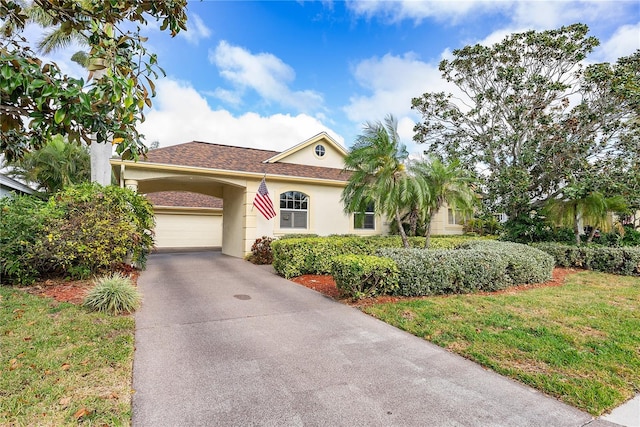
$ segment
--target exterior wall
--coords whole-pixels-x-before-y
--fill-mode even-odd
[[[156,216],[155,239],[157,248],[211,247],[217,247],[222,246],[222,211],[218,209],[169,209],[155,208]]]
[[[344,168],[343,157],[342,153],[340,153],[329,143],[323,140],[319,140],[279,160],[280,163],[290,163],[323,167],[340,169]],[[315,147],[319,144],[326,148],[325,155],[322,157],[318,157],[315,153]]]
[[[277,216],[270,220],[266,220],[262,214],[254,208],[251,212],[253,219],[247,223],[255,223],[254,227],[247,229],[248,238],[251,242],[262,236],[278,237],[287,234],[316,234],[320,235],[343,234],[376,235],[388,233],[388,225],[380,218],[376,218],[376,230],[355,230],[353,226],[353,215],[344,214],[340,198],[343,187],[335,186],[328,186],[320,184],[296,184],[278,181],[266,181],[267,185]],[[287,191],[298,191],[306,194],[309,198],[309,206],[306,229],[296,228],[280,228],[280,208],[279,204],[280,194]],[[248,199],[251,205],[256,193],[259,181],[248,184]]]
[[[462,225],[454,224],[449,224],[448,206],[445,204],[436,214],[433,220],[432,225],[431,231],[432,235],[460,235],[464,233]]]

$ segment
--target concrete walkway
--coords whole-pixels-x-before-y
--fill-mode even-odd
[[[273,275],[268,270],[217,252],[154,254],[138,282],[144,297],[143,306],[136,316],[137,323],[134,367],[133,426],[540,426],[616,426],[604,420],[593,420],[590,415],[485,369],[469,361],[310,290]]]

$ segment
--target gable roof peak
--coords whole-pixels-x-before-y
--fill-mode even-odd
[[[321,132],[306,140],[284,151],[283,151],[268,159],[264,160],[264,163],[274,163],[299,151],[317,142],[323,141],[331,146],[343,156],[346,156],[348,153],[346,149],[334,139],[325,131],[321,131]]]

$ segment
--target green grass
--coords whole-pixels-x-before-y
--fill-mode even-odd
[[[366,307],[364,311],[384,321],[533,387],[594,415],[599,415],[619,405],[640,391],[640,278],[618,276],[592,272],[583,272],[568,277],[565,286],[540,288],[514,293],[487,295],[459,295],[409,300]]]
[[[131,378],[133,354],[134,322],[132,317],[114,317],[99,313],[90,313],[85,309],[66,303],[59,303],[52,299],[34,296],[22,291],[0,286],[0,425],[31,425],[46,426],[85,425],[105,425],[114,426],[129,425],[131,418]]]

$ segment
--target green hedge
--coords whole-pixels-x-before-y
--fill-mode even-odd
[[[356,299],[391,293],[398,287],[398,270],[395,262],[391,259],[368,255],[341,255],[333,258],[332,269],[331,273],[335,281],[338,288],[346,295]]]
[[[554,259],[546,253],[524,244],[486,240],[487,241],[471,241],[465,242],[458,246],[459,249],[496,252],[506,259],[508,263],[507,269],[507,273],[511,280],[514,284],[541,283],[551,279],[554,265]]]
[[[409,296],[419,296],[452,293],[466,293],[478,291],[491,291],[503,289],[515,284],[544,282],[550,278],[553,267],[553,259],[546,254],[524,245],[496,242],[490,242],[486,245],[480,244],[475,248],[468,247],[460,250],[385,249],[379,249],[377,255],[393,259],[397,264],[400,274],[398,295]]]
[[[388,247],[402,247],[402,242],[400,236],[372,236],[368,237],[350,236],[332,236],[328,237],[296,238],[279,239],[271,243],[273,254],[273,266],[277,273],[287,278],[293,277],[305,274],[331,274],[332,259],[334,256],[351,254],[358,255],[373,255],[377,249]],[[452,249],[462,243],[471,239],[479,240],[479,237],[455,236],[435,237],[431,239],[431,248],[440,249]],[[424,246],[424,237],[411,237],[409,240],[412,247],[420,248]]]
[[[572,267],[600,271],[615,274],[633,276],[640,276],[640,247],[625,247],[621,248],[588,246],[581,247],[556,243],[534,243],[532,246],[549,254],[554,257],[556,265],[563,267]]]

